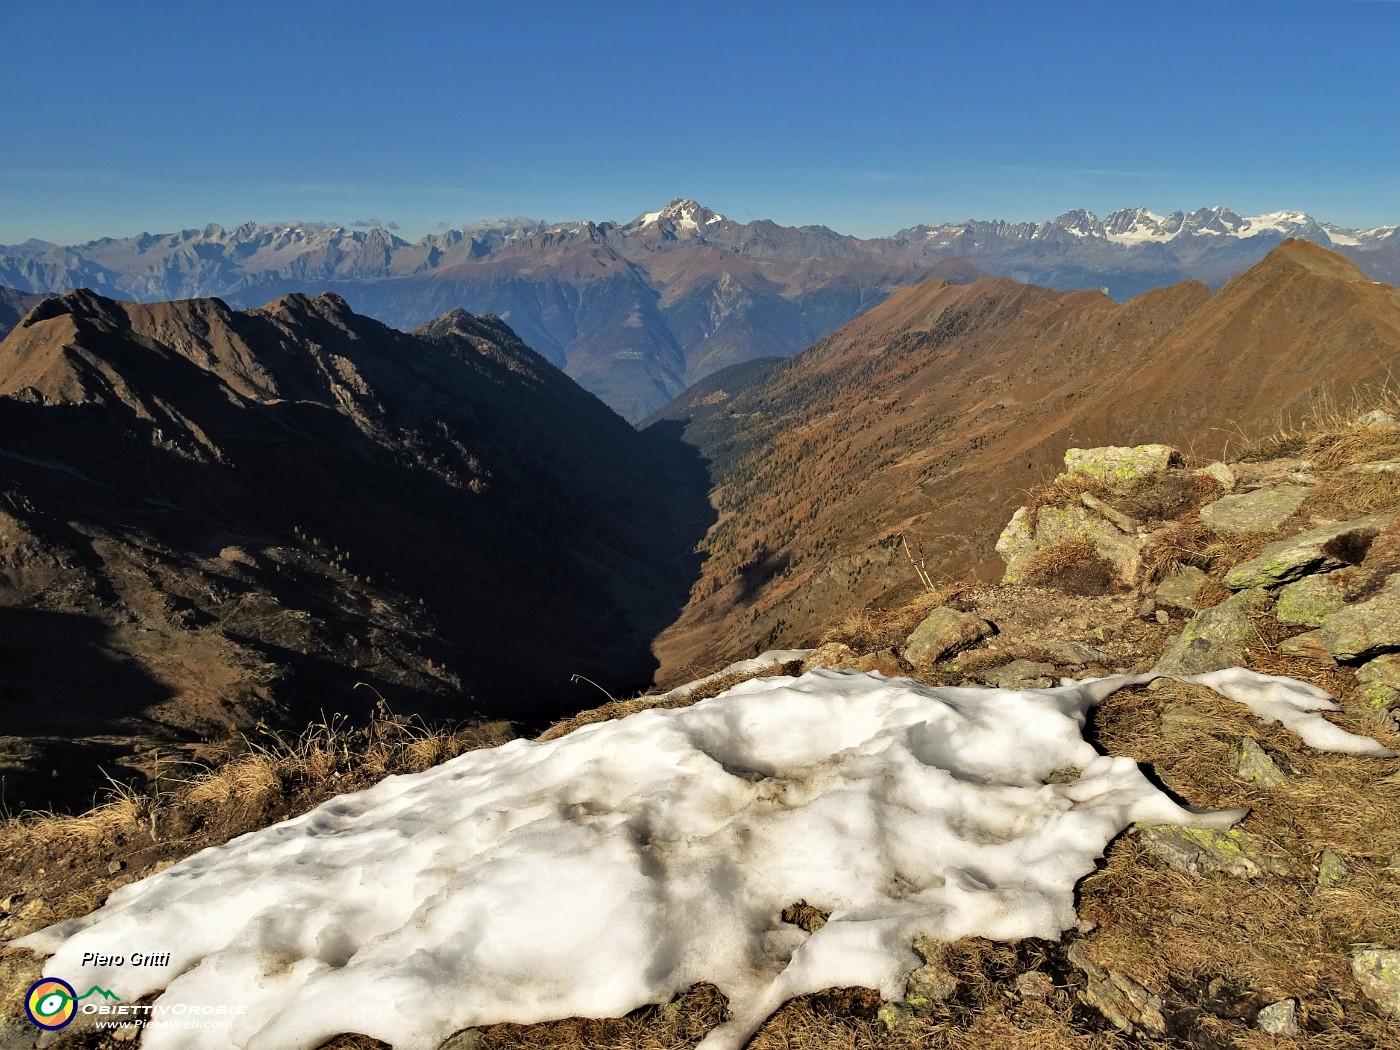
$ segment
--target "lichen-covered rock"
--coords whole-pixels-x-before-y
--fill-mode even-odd
[[[1320,888],[1329,889],[1340,885],[1350,873],[1350,869],[1343,854],[1339,851],[1330,847],[1324,849],[1320,857],[1317,884]]]
[[[1045,645],[1045,651],[1051,659],[1061,664],[1072,665],[1105,664],[1111,661],[1111,655],[1103,649],[1073,640],[1053,641]]]
[[[1345,601],[1345,588],[1332,574],[1305,577],[1283,587],[1279,592],[1274,613],[1281,624],[1296,626],[1320,626],[1335,612],[1342,607]]]
[[[1243,664],[1247,650],[1256,638],[1256,631],[1249,614],[1262,609],[1268,603],[1268,595],[1262,590],[1254,589],[1240,592],[1219,605],[1200,611],[1170,644],[1154,668],[1154,673],[1162,675],[1198,674]]]
[[[1400,951],[1378,947],[1355,949],[1352,960],[1352,975],[1362,992],[1377,1003],[1391,1016],[1400,1019]]]
[[[1359,692],[1368,706],[1378,709],[1384,709],[1396,706],[1400,701],[1400,654],[1385,654],[1372,659],[1357,670],[1356,675]]]
[[[1075,942],[1066,952],[1066,959],[1084,974],[1086,980],[1085,987],[1077,992],[1081,1001],[1095,1009],[1122,1031],[1128,1032],[1139,1029],[1152,1036],[1163,1036],[1167,1030],[1162,1011],[1163,1000],[1131,976],[1101,967],[1089,957],[1081,942]]]
[[[1165,577],[1158,585],[1155,592],[1155,599],[1160,604],[1174,608],[1195,611],[1199,606],[1197,600],[1200,590],[1208,580],[1207,573],[1193,566],[1184,565],[1178,567]]]
[[[1382,426],[1389,427],[1395,427],[1400,426],[1400,421],[1384,410],[1377,409],[1368,412],[1354,419],[1354,425],[1360,427]]]
[[[1295,1037],[1301,1034],[1296,1015],[1296,1002],[1291,998],[1270,1004],[1259,1011],[1256,1020],[1257,1027],[1270,1035],[1288,1038]]]
[[[1250,492],[1227,495],[1202,507],[1200,511],[1201,520],[1214,531],[1225,536],[1250,533],[1267,533],[1273,531],[1294,514],[1306,499],[1310,488],[1298,485],[1284,485],[1275,487],[1257,489]]]
[[[958,982],[945,963],[946,945],[923,937],[914,942],[913,948],[924,960],[923,964],[910,973],[906,983],[906,1002],[917,1012],[922,1012],[935,1003],[948,999],[957,992]]]
[[[1124,583],[1133,584],[1141,570],[1140,543],[1136,536],[1128,535],[1103,517],[1083,505],[1066,507],[1043,506],[1036,512],[1033,530],[1023,509],[1018,510],[998,540],[996,548],[1007,564],[1003,582],[1020,583],[1037,553],[1061,542],[1088,541],[1099,555],[1112,565],[1116,576]]]
[[[1308,530],[1293,537],[1269,544],[1259,556],[1234,567],[1224,578],[1223,584],[1234,591],[1253,587],[1273,587],[1317,572],[1328,571],[1361,561],[1369,544],[1395,514],[1380,514]]]
[[[1127,486],[1141,480],[1162,475],[1170,468],[1183,462],[1180,452],[1172,447],[1160,444],[1148,444],[1132,447],[1111,446],[1088,449],[1068,449],[1064,458],[1067,472],[1093,478],[1114,486]]]
[[[1288,779],[1269,755],[1253,738],[1246,737],[1241,740],[1237,756],[1237,771],[1242,778],[1266,788],[1277,788],[1287,785]]]
[[[944,606],[933,610],[908,637],[904,650],[904,658],[916,666],[930,666],[938,660],[973,645],[995,632],[991,624],[973,614],[963,612]]]
[[[1137,826],[1137,832],[1146,847],[1174,870],[1192,874],[1222,874],[1250,879],[1265,875],[1287,875],[1287,866],[1263,852],[1256,838],[1237,828],[1226,831],[1167,825]]]
[[[1352,465],[1345,468],[1341,473],[1348,474],[1395,474],[1400,473],[1400,459],[1390,459],[1382,461],[1377,461]]]
[[[849,646],[840,642],[828,642],[812,650],[802,663],[801,668],[803,674],[819,666],[837,670],[847,668],[857,658],[854,650]]]
[[[1363,659],[1400,649],[1400,577],[1395,577],[1376,595],[1364,601],[1344,607],[1330,616],[1320,629],[1320,641],[1337,660],[1354,660]]]

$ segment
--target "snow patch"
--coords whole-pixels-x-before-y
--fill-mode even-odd
[[[228,1030],[147,1029],[143,1048],[298,1050],[354,1030],[407,1050],[429,1050],[460,1028],[494,1022],[619,1015],[711,980],[730,998],[732,1019],[704,1039],[705,1050],[736,1049],[788,997],[832,987],[865,986],[897,999],[913,966],[912,939],[1055,937],[1075,924],[1074,889],[1113,837],[1135,821],[1228,828],[1243,812],[1188,813],[1155,787],[1131,759],[1100,755],[1081,735],[1087,710],[1120,687],[1148,682],[1152,675],[1120,676],[1040,690],[933,688],[879,675],[816,669],[802,676],[755,679],[688,708],[646,711],[547,741],[516,741],[335,799],[306,814],[205,851],[114,893],[100,910],[15,942],[51,956],[44,969],[79,987],[108,986],[126,1001],[161,990],[160,1003],[239,1003],[247,1007]],[[1308,688],[1238,670],[1193,678],[1306,732],[1326,701]],[[82,955],[140,945],[172,951],[167,967],[84,967]],[[799,900],[831,911],[831,921],[811,936],[779,919],[783,908]]]

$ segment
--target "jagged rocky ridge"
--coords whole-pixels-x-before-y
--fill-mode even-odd
[[[1104,220],[1078,209],[1047,222],[968,221],[911,227],[892,236],[860,240],[820,226],[782,227],[768,220],[738,223],[690,200],[679,200],[627,223],[510,221],[478,224],[408,242],[383,229],[357,230],[310,224],[216,226],[63,247],[36,241],[0,248],[0,284],[39,293],[85,286],[145,301],[217,294],[243,307],[292,291],[340,293],[360,311],[405,329],[455,307],[503,315],[524,340],[632,420],[653,411],[695,381],[731,363],[796,352],[905,286],[936,275],[966,280],[980,271],[1061,289],[1104,288],[1118,299],[1191,278],[1215,286],[1254,263],[1286,237],[1302,238],[1349,255],[1375,279],[1400,280],[1400,227],[1345,230],[1293,211],[1244,218],[1222,206],[1161,217],[1142,208],[1114,212]]]

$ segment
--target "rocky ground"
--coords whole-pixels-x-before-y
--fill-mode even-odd
[[[1230,833],[1139,826],[1117,839],[1079,892],[1080,925],[1058,942],[917,944],[924,965],[911,975],[905,999],[888,1003],[861,989],[835,990],[789,1003],[757,1034],[752,1047],[971,1047],[1375,1048],[1400,1037],[1400,760],[1324,753],[1207,690],[1163,678],[1111,696],[1094,714],[1089,736],[1104,753],[1133,757],[1181,802],[1250,811]],[[1065,471],[1034,494],[1001,534],[1006,579],[995,585],[935,585],[909,564],[921,592],[905,606],[851,611],[807,654],[784,653],[757,673],[796,673],[816,665],[910,676],[931,684],[1032,688],[1119,672],[1188,674],[1237,665],[1312,682],[1339,700],[1334,723],[1400,751],[1400,420],[1379,410],[1358,418],[1326,420],[1253,446],[1233,463],[1189,464],[1172,448],[1070,450]],[[311,744],[245,753],[164,798],[127,797],[81,819],[12,821],[3,828],[0,935],[8,939],[93,906],[111,889],[212,842],[306,808],[339,790],[502,738],[488,732],[439,749],[431,733],[381,726],[379,740],[315,738]],[[723,996],[702,984],[672,1003],[615,1019],[578,1019],[536,1026],[501,1025],[454,1035],[449,1047],[691,1047],[724,1014]],[[550,734],[652,706],[690,704],[756,672],[752,665],[694,691],[616,702],[558,724]],[[35,1045],[17,1014],[17,993],[39,968],[24,952],[3,950],[7,1045]],[[74,1032],[44,1045],[99,1047],[114,1037]],[[819,908],[795,901],[789,922],[824,922]],[[328,1045],[344,1048],[380,1045],[348,1033]]]

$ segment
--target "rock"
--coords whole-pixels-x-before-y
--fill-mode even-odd
[[[907,639],[904,651],[904,658],[916,666],[930,666],[940,659],[970,646],[996,632],[992,625],[973,614],[961,612],[945,606],[934,609]]]
[[[1339,851],[1330,847],[1323,850],[1319,863],[1319,872],[1317,882],[1319,888],[1329,889],[1338,886],[1351,873],[1344,855]]]
[[[1156,609],[1153,615],[1156,622],[1160,625],[1165,626],[1170,623],[1170,616],[1165,609]]]
[[[1136,830],[1146,847],[1174,870],[1192,874],[1222,874],[1249,879],[1265,875],[1287,875],[1287,868],[1282,862],[1263,853],[1254,837],[1236,828],[1225,831],[1169,825],[1138,826]]]
[[[1195,473],[1209,477],[1218,482],[1224,491],[1228,492],[1234,488],[1236,480],[1234,471],[1226,464],[1222,462],[1215,462],[1200,469]]]
[[[1160,476],[1173,466],[1179,466],[1183,462],[1180,452],[1172,447],[1160,444],[1147,444],[1133,447],[1112,446],[1087,449],[1068,449],[1064,458],[1067,472],[1101,480],[1112,486],[1129,485],[1137,481]]]
[[[456,1032],[440,1045],[437,1050],[478,1050],[482,1042],[483,1037],[481,1031],[476,1028],[468,1028]]]
[[[1048,997],[1054,991],[1054,982],[1050,976],[1042,971],[1027,971],[1017,976],[1013,981],[1017,994],[1024,999],[1042,999]]]
[[[1332,574],[1305,577],[1283,587],[1278,594],[1275,613],[1279,622],[1286,625],[1321,626],[1331,614],[1341,608],[1345,601],[1345,588]]]
[[[876,652],[856,657],[848,665],[849,669],[865,672],[877,672],[889,677],[900,677],[906,675],[907,671],[900,662],[894,650],[889,647]]]
[[[1321,632],[1314,630],[1282,641],[1278,647],[1280,652],[1287,655],[1300,657],[1327,666],[1335,666],[1336,662],[1321,641]]]
[[[879,1021],[888,1029],[892,1030],[912,1020],[917,1016],[914,1008],[911,1004],[899,1001],[883,1003],[880,1007],[877,1014]]]
[[[114,859],[107,864],[106,869],[108,873],[114,875],[122,871],[126,866],[124,861]]]
[[[1156,610],[1156,604],[1155,599],[1149,595],[1143,597],[1137,606],[1135,614],[1138,619],[1147,619],[1152,617]]]
[[[817,667],[832,669],[843,669],[849,667],[856,658],[856,652],[849,646],[840,642],[828,642],[814,649],[802,662],[801,669],[803,674]]]
[[[1043,506],[1036,512],[1033,530],[1023,508],[1018,510],[997,541],[996,550],[1007,563],[1004,582],[1015,583],[1022,580],[1035,555],[1053,545],[1068,541],[1087,541],[1092,544],[1097,554],[1111,564],[1117,577],[1127,585],[1135,582],[1141,567],[1140,544],[1135,536],[1129,536],[1097,514],[1082,506]]]
[[[1343,607],[1328,618],[1319,631],[1319,639],[1331,655],[1339,660],[1353,660],[1364,659],[1400,648],[1400,575],[1393,578],[1380,592],[1367,600]]]
[[[1400,699],[1400,654],[1387,654],[1373,658],[1356,671],[1359,694],[1370,708],[1384,709],[1396,706]]]
[[[1139,522],[1108,504],[1088,493],[1082,493],[1081,502],[1083,506],[1099,515],[1119,529],[1123,533],[1131,535],[1135,534],[1140,526]]]
[[[1360,427],[1384,426],[1391,427],[1400,426],[1400,422],[1392,415],[1384,410],[1376,409],[1359,416],[1353,421],[1353,425]]]
[[[1207,573],[1193,566],[1183,565],[1175,569],[1160,582],[1155,591],[1155,599],[1159,604],[1175,608],[1194,611],[1199,607],[1196,599],[1201,589],[1208,580]]]
[[[1013,514],[1010,520],[999,535],[994,548],[997,554],[1002,557],[1007,566],[1005,577],[1006,582],[1014,582],[1012,565],[1022,565],[1034,548],[1034,534],[1028,515],[1028,507],[1020,507]]]
[[[1024,659],[1019,659],[1002,666],[988,670],[979,675],[984,682],[995,687],[1005,689],[1048,688],[1057,684],[1057,668],[1053,664],[1039,663]]]
[[[1388,460],[1358,464],[1354,464],[1343,469],[1342,474],[1357,474],[1370,473],[1393,474],[1400,473],[1400,459],[1392,459]]]
[[[1354,949],[1352,960],[1352,975],[1363,994],[1377,1002],[1391,1017],[1400,1018],[1400,951],[1376,947]]]
[[[1272,759],[1253,738],[1246,737],[1241,740],[1237,756],[1237,772],[1243,778],[1266,788],[1277,788],[1287,785],[1287,778]]]
[[[1263,1031],[1271,1035],[1283,1037],[1295,1037],[1301,1034],[1296,1017],[1296,1002],[1291,998],[1270,1004],[1259,1011],[1256,1020],[1257,1026]]]
[[[1176,729],[1180,729],[1186,732],[1204,731],[1208,733],[1213,730],[1218,723],[1218,719],[1206,711],[1189,704],[1176,704],[1162,711],[1160,718],[1163,733]]]
[[[1310,490],[1305,486],[1285,485],[1225,496],[1202,507],[1200,513],[1201,520],[1217,533],[1227,536],[1250,533],[1266,533],[1274,531],[1302,505]]]
[[[1250,589],[1235,595],[1219,605],[1198,612],[1167,648],[1153,669],[1153,673],[1161,675],[1197,674],[1242,665],[1248,648],[1257,638],[1249,613],[1262,609],[1268,600],[1267,593],[1258,589]]]
[[[1234,567],[1224,578],[1223,584],[1234,591],[1259,586],[1277,586],[1317,572],[1328,571],[1362,561],[1369,544],[1395,514],[1380,514],[1308,530],[1296,536],[1269,544],[1259,556]]]
[[[1060,664],[1070,665],[1103,664],[1112,660],[1111,655],[1102,649],[1072,640],[1051,642],[1045,646],[1046,654],[1053,660]]]
[[[1162,1014],[1162,999],[1128,975],[1104,969],[1092,960],[1084,949],[1082,942],[1076,941],[1066,952],[1066,959],[1086,976],[1086,986],[1077,993],[1081,1001],[1097,1010],[1111,1023],[1124,1032],[1140,1029],[1151,1035],[1162,1036],[1166,1031],[1165,1019]]]
[[[914,950],[924,959],[924,963],[910,974],[906,983],[906,1002],[918,1012],[924,1012],[933,1003],[945,1001],[956,993],[958,982],[945,963],[946,946],[940,942],[920,937],[913,943]]]

